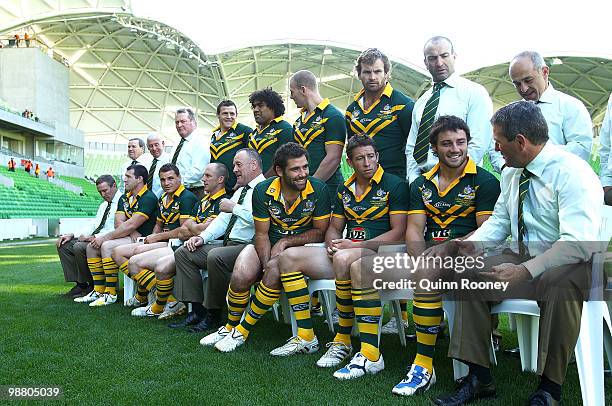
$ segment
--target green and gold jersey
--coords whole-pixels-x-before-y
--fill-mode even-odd
[[[348,137],[359,134],[365,134],[371,137],[375,142],[380,155],[379,162],[386,172],[396,175],[402,179],[406,179],[406,165],[405,148],[412,121],[413,100],[398,91],[393,89],[390,84],[387,84],[380,98],[373,103],[368,109],[363,109],[363,89],[355,96],[354,100],[347,108],[345,115]]]
[[[147,236],[151,234],[155,225],[158,212],[158,200],[154,193],[149,190],[146,185],[135,195],[130,192],[124,193],[120,198],[117,207],[117,213],[124,213],[128,219],[131,219],[133,215],[138,214],[144,216],[147,220],[136,230],[143,236]]]
[[[326,145],[334,144],[344,146],[346,138],[346,128],[343,116],[340,110],[330,104],[329,99],[326,98],[319,104],[311,114],[307,115],[304,108],[293,126],[293,136],[295,141],[301,145],[308,151],[309,157],[309,169],[311,177],[317,171],[322,161],[326,155],[325,149]],[[342,182],[343,178],[339,166],[336,171],[326,182],[334,192]]]
[[[196,196],[182,185],[181,184],[174,194],[163,193],[158,201],[159,211],[157,219],[161,226],[163,231],[169,231],[180,227],[180,219],[187,219],[191,217],[194,205],[199,201]]]
[[[215,128],[211,137],[210,147],[211,163],[219,162],[225,165],[229,174],[226,184],[232,190],[236,182],[236,178],[233,172],[233,160],[236,153],[240,149],[248,147],[249,135],[253,130],[249,127],[240,123],[236,122],[228,131],[221,133],[220,127]]]
[[[441,241],[461,237],[477,229],[476,215],[491,215],[500,192],[499,182],[492,174],[476,165],[470,157],[462,174],[443,191],[439,191],[437,175],[440,165],[436,164],[430,171],[419,176],[410,186],[410,207],[409,214],[426,214],[427,218],[425,237],[425,241]]]
[[[254,221],[270,222],[269,238],[272,245],[285,236],[299,234],[312,228],[312,220],[329,219],[331,212],[329,194],[325,183],[309,176],[305,188],[290,207],[286,208],[281,191],[281,181],[279,177],[272,177],[256,185],[253,192],[252,208]]]
[[[225,187],[211,196],[209,194],[205,195],[201,201],[196,203],[196,204],[193,208],[191,219],[195,221],[198,225],[199,224],[203,223],[209,219],[213,219],[217,217],[220,212],[219,204],[222,199],[227,198],[229,199],[231,196],[226,193]]]
[[[356,241],[370,240],[391,230],[390,214],[407,214],[409,203],[408,185],[400,178],[387,172],[380,165],[372,178],[368,187],[363,194],[356,196],[355,183],[356,175],[354,174],[342,185],[337,190],[336,202],[333,209],[333,216],[339,218],[346,219],[347,238]]]
[[[264,174],[272,167],[274,154],[280,145],[293,141],[292,133],[293,129],[291,125],[280,116],[274,119],[266,126],[260,130],[258,129],[253,130],[249,136],[248,146],[254,149],[259,153],[262,160],[262,171]]]

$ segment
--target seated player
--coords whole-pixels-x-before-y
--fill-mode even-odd
[[[115,230],[100,236],[95,237],[89,244],[86,249],[88,266],[94,282],[94,290],[85,296],[74,299],[75,302],[88,303],[93,307],[109,305],[116,302],[117,298],[116,292],[118,268],[117,264],[111,257],[113,249],[119,246],[133,243],[139,237],[151,234],[155,225],[158,209],[156,196],[147,187],[148,171],[144,166],[137,164],[128,167],[124,175],[125,193],[120,197],[115,215]]]
[[[378,327],[378,319],[382,311],[377,290],[352,288],[351,264],[364,255],[374,255],[378,245],[400,241],[404,238],[408,205],[408,189],[402,179],[385,171],[378,163],[378,152],[374,141],[366,135],[357,135],[349,139],[347,146],[347,161],[355,173],[338,189],[330,226],[326,234],[326,247],[298,247],[289,249],[282,253],[279,260],[282,283],[297,321],[298,335],[292,338],[283,346],[272,351],[271,355],[284,356],[300,353],[311,353],[318,349],[318,341],[313,331],[311,316],[308,306],[308,290],[304,276],[314,279],[336,279],[336,300],[339,313],[339,329],[333,341],[327,345],[328,351],[316,362],[319,367],[335,367],[352,355],[351,336],[354,316],[357,316],[362,343],[361,352],[357,353],[349,365],[333,374],[338,378],[345,379],[380,371],[384,366],[383,358],[379,356],[377,334],[372,332],[372,322]],[[343,240],[342,233],[346,226],[347,238]]]
[[[138,294],[127,304],[138,307],[130,314],[137,316],[157,317],[164,319],[170,318],[182,312],[185,308],[184,304],[173,299],[171,294],[174,286],[175,265],[174,252],[180,245],[170,246],[166,243],[163,247],[144,252],[138,253],[129,259],[128,266],[130,277],[137,278],[143,273],[148,276],[149,281],[147,287],[139,287]],[[226,167],[220,163],[211,163],[206,167],[203,178],[203,182],[206,194],[204,198],[193,207],[191,217],[181,224],[177,230],[180,241],[185,241],[195,235],[200,235],[219,213],[219,203],[222,199],[227,197],[225,186],[227,171]],[[148,305],[146,301],[148,291],[156,285],[156,301]],[[155,277],[150,281],[152,271]]]
[[[303,147],[293,142],[289,142],[279,147],[274,156],[274,169],[277,175],[255,186],[252,205],[255,224],[254,245],[247,245],[241,252],[235,263],[228,291],[228,302],[231,307],[228,317],[228,323],[217,331],[203,338],[200,342],[204,345],[214,345],[220,352],[229,352],[244,344],[255,324],[272,306],[279,299],[281,284],[277,257],[287,248],[322,241],[329,223],[330,211],[329,195],[325,183],[315,178],[309,176],[308,153]],[[248,303],[249,289],[261,278],[249,310],[242,322],[240,321]]]

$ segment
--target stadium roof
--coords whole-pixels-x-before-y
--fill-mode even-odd
[[[70,68],[71,124],[85,132],[88,141],[113,142],[159,129],[169,139],[177,139],[173,122],[173,112],[177,107],[190,106],[197,108],[201,128],[216,127],[215,106],[221,99],[230,98],[236,101],[242,114],[241,119],[252,124],[247,101],[250,91],[271,85],[285,97],[289,118],[296,115],[294,104],[288,100],[286,86],[289,75],[299,69],[310,69],[321,78],[321,92],[340,108],[346,107],[360,86],[352,71],[354,62],[363,46],[349,46],[322,40],[284,40],[264,41],[258,38],[245,40],[250,46],[206,54],[202,47],[212,42],[223,43],[224,31],[208,40],[198,35],[188,36],[173,26],[153,19],[133,14],[131,1],[125,0],[11,0],[0,4],[0,35],[29,27],[38,41],[65,58]],[[612,89],[612,62],[605,58],[560,56],[555,54],[544,54],[554,63],[551,79],[555,86],[582,99],[597,123],[601,121],[608,95]],[[501,105],[518,98],[507,77],[507,63],[475,70],[464,75],[488,87],[495,103]],[[393,58],[392,85],[412,97],[418,97],[428,85],[428,73],[418,65],[401,58]]]

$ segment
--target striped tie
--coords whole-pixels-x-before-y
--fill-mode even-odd
[[[234,225],[237,220],[237,216],[233,213],[228,224],[224,235],[223,244],[225,246],[227,245],[231,231]],[[246,196],[247,192],[250,188],[251,187],[247,184],[248,185],[244,186],[242,190],[238,200],[237,203],[239,205],[243,203]]]
[[[432,96],[427,101],[422,115],[415,145],[413,152],[413,156],[418,165],[426,162],[429,149],[429,135],[436,113],[439,102],[440,94],[440,90],[446,85],[445,82],[434,83]]]
[[[183,145],[186,141],[186,139],[185,138],[181,138],[181,140],[178,145],[173,155],[171,162],[175,166],[178,159],[179,154],[183,146]]]
[[[529,189],[531,173],[525,168],[524,168],[519,179],[519,189],[518,212],[518,231],[519,253],[520,257],[524,257],[526,253],[526,248],[523,242],[525,234],[528,232],[524,223],[523,213],[523,205]]]
[[[106,207],[102,217],[101,221],[94,231],[93,230],[92,235],[96,235],[97,234],[101,231],[105,224],[109,214],[111,206],[111,202],[107,202],[107,207]]]
[[[149,170],[147,182],[147,186],[149,190],[153,190],[152,189],[153,180],[157,162],[157,158],[154,158],[151,166]]]

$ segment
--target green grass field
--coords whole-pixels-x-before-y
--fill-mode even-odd
[[[221,404],[244,405],[257,404],[280,405],[294,404],[309,405],[332,404],[429,404],[429,397],[453,389],[451,361],[446,357],[448,339],[439,341],[435,362],[439,382],[425,395],[411,400],[392,396],[390,390],[404,375],[407,364],[415,354],[415,343],[409,343],[408,348],[402,348],[397,336],[383,336],[381,348],[387,367],[382,373],[348,382],[337,382],[331,375],[333,371],[316,368],[314,364],[321,353],[284,359],[273,358],[267,353],[290,337],[290,326],[276,323],[269,314],[261,321],[245,346],[230,354],[222,354],[198,344],[201,336],[167,328],[165,321],[131,318],[128,309],[119,304],[93,309],[58,296],[71,286],[65,284],[54,246],[48,243],[38,243],[28,246],[0,246],[0,324],[3,330],[0,336],[0,385],[61,385],[64,391],[63,404]],[[538,382],[534,374],[520,372],[520,360],[498,353],[498,365],[493,372],[497,382],[499,395],[496,404],[510,405],[523,404]],[[576,368],[571,365],[563,392],[565,405],[580,405],[580,390]],[[506,318],[502,317],[505,349],[516,346],[516,335],[507,329]],[[321,319],[317,319],[315,328],[320,342],[324,343],[332,337]],[[612,383],[606,381],[607,404],[612,404]]]

